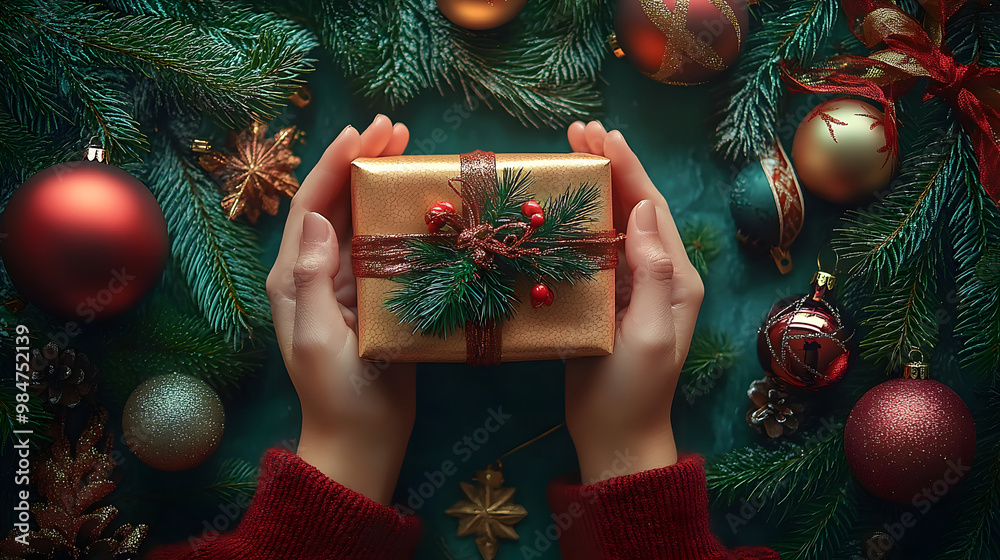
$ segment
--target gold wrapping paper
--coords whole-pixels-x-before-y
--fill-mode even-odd
[[[613,350],[615,303],[615,270],[602,270],[595,273],[592,281],[553,284],[556,298],[552,306],[533,309],[530,304],[530,282],[522,277],[516,280],[516,293],[519,299],[514,316],[502,324],[502,361],[556,359],[610,354]],[[448,180],[461,176],[459,155],[432,155],[356,159],[352,165],[352,194],[354,235],[427,234],[424,214],[433,203],[448,200],[461,209],[461,198],[448,186]],[[415,332],[410,324],[400,324],[398,318],[384,307],[385,296],[399,284],[387,278],[358,278],[358,337],[360,358],[383,362],[464,362],[466,358],[465,331],[460,328],[445,339]],[[599,186],[606,204],[595,213],[592,232],[613,230],[611,198],[611,168],[607,158],[584,154],[496,154],[497,169],[525,167],[534,179],[531,191],[540,201],[558,195],[572,187],[588,181]]]

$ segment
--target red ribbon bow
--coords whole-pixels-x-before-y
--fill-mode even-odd
[[[929,83],[924,100],[939,96],[952,106],[971,138],[977,157],[981,181],[987,193],[994,202],[1000,205],[1000,68],[958,63],[941,45],[945,23],[964,4],[965,0],[930,0],[922,2],[927,10],[926,28],[888,0],[842,0],[842,5],[856,36],[870,48],[886,47],[867,57],[847,55],[833,57],[825,65],[812,69],[785,68],[786,76],[797,90],[812,93],[839,93],[863,96],[879,102],[883,105],[886,117],[885,127],[888,146],[897,154],[898,148],[894,102],[920,78],[927,78]]]

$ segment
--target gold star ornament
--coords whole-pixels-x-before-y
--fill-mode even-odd
[[[512,526],[526,517],[527,511],[523,506],[511,503],[515,488],[505,488],[502,485],[504,481],[501,471],[491,466],[479,471],[474,479],[478,484],[460,482],[461,487],[468,499],[458,502],[445,512],[449,515],[460,518],[458,536],[476,535],[476,544],[484,560],[493,560],[497,553],[497,539],[502,538],[515,540],[519,538]]]
[[[271,138],[267,135],[267,124],[256,122],[249,128],[236,135],[231,135],[229,152],[213,151],[200,155],[199,164],[219,180],[224,197],[222,205],[231,221],[244,214],[250,222],[255,224],[262,210],[274,216],[277,212],[281,195],[292,197],[300,186],[292,171],[301,163],[301,159],[292,153],[291,147],[297,136],[295,127],[283,128]]]

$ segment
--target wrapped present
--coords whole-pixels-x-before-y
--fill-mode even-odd
[[[613,231],[610,163],[606,158],[583,154],[497,154],[479,151],[464,155],[358,158],[352,165],[352,200],[353,212],[352,267],[357,278],[359,351],[361,358],[383,362],[465,362],[476,365],[490,365],[505,361],[552,359],[610,354],[613,349],[615,326],[615,270],[623,236]]]

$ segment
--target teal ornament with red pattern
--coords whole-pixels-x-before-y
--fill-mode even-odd
[[[802,229],[805,213],[803,194],[794,168],[779,141],[766,153],[761,155],[758,162],[752,163],[737,176],[730,200],[730,212],[738,229],[737,236],[748,248],[769,252],[781,273],[786,274],[792,270],[792,261],[789,248]]]

